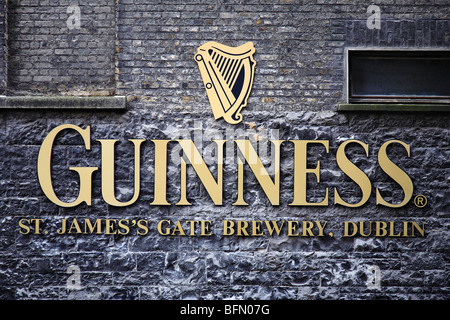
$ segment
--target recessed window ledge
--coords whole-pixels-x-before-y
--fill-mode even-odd
[[[118,110],[126,110],[126,96],[81,96],[83,97],[75,96],[0,96],[0,109],[7,109],[11,110],[18,109],[40,109],[73,110],[79,109],[88,110],[111,110],[109,109]]]
[[[338,111],[373,111],[394,112],[401,111],[430,112],[450,112],[450,104],[400,104],[396,103],[376,104],[353,104],[338,104]]]

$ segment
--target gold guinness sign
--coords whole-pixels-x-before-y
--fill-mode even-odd
[[[328,154],[330,150],[330,140],[269,140],[273,146],[274,173],[272,178],[249,139],[233,139],[232,141],[244,159],[237,157],[237,188],[233,205],[246,206],[244,198],[244,166],[248,165],[271,204],[275,206],[280,205],[281,144],[292,144],[294,149],[293,168],[289,168],[293,178],[293,191],[291,206],[329,206],[329,193],[333,192],[329,187],[323,188],[324,194],[322,201],[310,202],[307,196],[308,183],[307,174],[313,174],[319,184],[321,164],[318,160],[315,168],[308,167],[308,146],[313,144],[323,147]],[[38,179],[44,193],[50,201],[62,207],[74,207],[84,202],[90,207],[93,182],[93,174],[100,167],[69,167],[68,169],[79,174],[79,193],[77,199],[69,203],[59,199],[53,188],[51,168],[53,147],[57,135],[64,130],[75,130],[83,139],[85,150],[91,150],[91,135],[89,126],[85,129],[72,124],[64,124],[53,129],[44,140],[39,151],[37,167]],[[192,166],[215,205],[223,205],[223,197],[224,147],[227,140],[221,139],[212,140],[216,147],[217,178],[216,179],[192,139],[172,140],[179,144],[185,157],[176,154],[180,161],[180,199],[175,205],[191,205],[187,198],[187,164]],[[116,157],[115,144],[119,140],[113,139],[97,139],[101,147],[101,186],[103,199],[110,205],[118,207],[128,206],[137,201],[140,192],[141,146],[147,139],[128,139],[134,145],[134,194],[129,201],[121,201],[116,198],[114,169]],[[373,193],[372,183],[368,175],[354,164],[347,156],[346,149],[349,144],[358,145],[369,155],[369,145],[361,141],[353,139],[342,142],[336,150],[336,162],[341,171],[359,186],[362,195],[359,203],[348,203],[340,196],[338,188],[334,188],[334,203],[348,207],[359,207],[365,204]],[[406,205],[412,197],[414,187],[411,178],[389,158],[387,151],[389,145],[398,144],[405,149],[407,157],[410,157],[410,145],[398,140],[389,140],[382,144],[378,152],[378,161],[380,168],[398,184],[403,191],[403,200],[399,203],[388,203],[380,193],[379,188],[375,188],[376,194],[376,204],[396,208]],[[151,205],[171,205],[167,200],[168,145],[171,140],[152,139],[154,146],[154,199]]]
[[[215,119],[224,118],[224,120],[231,124],[236,124],[242,121],[241,109],[247,105],[247,101],[252,87],[256,62],[252,57],[255,51],[252,41],[235,48],[214,42],[209,42],[199,47],[194,59],[197,61]]]

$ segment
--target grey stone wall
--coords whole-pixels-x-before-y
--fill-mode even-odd
[[[159,1],[120,0],[101,4],[81,3],[81,30],[69,30],[66,26],[68,3],[50,1],[38,6],[31,1],[9,1],[8,23],[15,32],[9,37],[9,92],[20,94],[95,94],[99,90],[127,96],[128,111],[124,112],[90,110],[9,110],[0,112],[0,298],[5,299],[186,299],[449,299],[449,178],[450,174],[449,113],[338,113],[335,106],[344,100],[344,48],[356,46],[418,48],[450,46],[450,7],[441,1],[376,1],[382,13],[381,30],[365,28],[367,5],[357,1],[250,1],[243,2]],[[149,140],[212,135],[219,136],[243,133],[264,139],[277,132],[281,139],[330,140],[329,154],[321,146],[310,147],[307,166],[313,167],[321,160],[321,181],[318,185],[313,175],[308,176],[308,200],[314,202],[323,200],[325,187],[330,189],[329,207],[292,207],[293,181],[293,144],[285,141],[281,149],[281,167],[280,206],[272,206],[249,169],[245,169],[245,199],[250,206],[235,206],[237,184],[235,163],[224,166],[224,204],[216,207],[189,165],[188,198],[193,206],[175,206],[180,197],[180,166],[171,162],[168,171],[168,206],[152,206],[154,178],[154,145]],[[36,166],[40,145],[51,129],[66,123],[91,127],[92,149],[86,152],[79,136],[68,131],[58,136],[52,156],[54,187],[57,194],[66,199],[75,197],[79,186],[76,174],[67,169],[72,166],[101,166],[99,139],[119,139],[116,149],[116,196],[123,201],[130,199],[133,185],[133,148],[128,139],[148,139],[142,146],[141,192],[137,203],[123,208],[110,206],[101,199],[101,171],[94,172],[92,206],[81,205],[74,208],[59,208],[46,198],[39,185]],[[198,45],[214,40],[234,47],[250,40],[254,42],[257,62],[253,90],[243,114],[244,122],[234,126],[214,120],[194,58]],[[288,237],[285,232],[279,236],[244,237],[221,235],[222,220],[265,220],[328,221],[326,229],[334,237]],[[429,202],[425,208],[417,208],[412,201],[399,210],[375,205],[375,187],[391,202],[401,201],[402,190],[377,165],[377,153],[380,146],[392,138],[411,144],[411,157],[407,157],[404,149],[393,146],[388,154],[414,181],[414,196],[424,194]],[[137,236],[134,229],[127,235],[56,234],[62,218],[148,220],[150,229],[147,235]],[[338,146],[347,139],[357,139],[369,145],[369,157],[357,145],[349,148],[348,155],[370,178],[373,184],[372,196],[360,209],[333,205],[335,186],[347,202],[358,202],[361,196],[360,188],[339,170],[335,157]],[[425,237],[343,237],[343,221],[416,221],[425,224]],[[162,236],[156,232],[156,223],[162,219],[179,220],[211,220],[214,226],[211,237]],[[49,234],[19,234],[19,219],[45,219],[42,226]],[[74,265],[80,269],[80,288],[68,287],[68,268]],[[367,287],[371,266],[379,267],[381,280],[378,288]],[[46,49],[35,45],[48,42]],[[169,154],[177,147],[170,143]],[[205,153],[209,143],[203,142]]]

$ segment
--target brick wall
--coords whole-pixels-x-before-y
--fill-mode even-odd
[[[6,56],[5,56],[7,51],[6,46],[6,41],[5,37],[6,33],[6,16],[5,3],[2,1],[0,4],[0,94],[5,94],[6,84]]]
[[[120,0],[81,4],[81,28],[72,30],[66,28],[68,2],[9,1],[8,22],[13,31],[10,37],[9,92],[17,94],[101,94],[105,92],[128,96],[127,112],[100,111],[12,110],[0,112],[0,261],[0,298],[5,299],[177,299],[185,298],[233,299],[449,299],[449,202],[448,179],[450,172],[449,113],[338,113],[335,106],[344,100],[344,49],[356,46],[418,48],[450,46],[450,7],[438,1],[374,1],[381,9],[381,29],[367,29],[367,4],[356,1],[250,1],[219,1],[215,2]],[[70,132],[62,133],[56,141],[52,159],[55,193],[69,200],[77,195],[78,183],[76,174],[67,169],[72,166],[101,166],[99,139],[119,139],[116,148],[116,197],[124,201],[130,198],[133,184],[133,149],[128,139],[172,139],[202,134],[208,138],[245,132],[251,137],[277,133],[281,139],[330,140],[329,154],[317,145],[308,152],[309,167],[321,160],[321,181],[318,185],[313,175],[308,176],[308,198],[311,202],[323,200],[325,187],[330,191],[330,205],[325,207],[292,207],[293,183],[293,145],[289,142],[283,143],[281,151],[282,166],[280,206],[272,206],[250,170],[246,167],[245,198],[249,206],[231,206],[236,199],[236,165],[226,165],[224,171],[224,206],[216,206],[189,165],[188,198],[193,206],[174,206],[180,197],[180,166],[171,162],[168,171],[168,200],[172,206],[152,206],[154,178],[154,145],[148,140],[142,147],[141,194],[136,204],[123,208],[111,207],[101,199],[101,172],[94,173],[92,206],[81,205],[74,208],[59,208],[46,198],[39,185],[36,166],[40,145],[51,129],[66,123],[91,127],[92,151],[86,151],[79,136]],[[209,40],[233,46],[254,41],[256,66],[253,90],[243,114],[245,121],[235,126],[214,120],[194,57],[198,46]],[[335,237],[253,237],[221,236],[220,227],[224,219],[265,220],[329,221],[327,227]],[[402,190],[377,165],[377,151],[384,141],[398,139],[411,145],[411,157],[400,147],[389,150],[391,159],[402,167],[414,182],[414,195],[425,194],[429,202],[425,208],[417,208],[412,201],[398,210],[375,205],[375,186],[389,202],[402,200]],[[62,218],[148,219],[151,229],[148,235],[56,235]],[[333,205],[335,186],[347,202],[358,202],[361,194],[357,186],[338,169],[335,156],[338,145],[348,139],[358,139],[369,145],[369,157],[357,145],[348,149],[349,157],[373,180],[373,191],[369,202],[359,209]],[[426,224],[426,237],[342,237],[342,221],[372,221],[418,221]],[[160,219],[183,220],[195,219],[212,220],[216,229],[212,237],[176,237],[158,235],[155,226]],[[48,235],[21,235],[17,222],[23,218],[43,218]],[[68,268],[73,265],[80,267],[80,289],[67,287]],[[381,278],[380,288],[367,287],[370,266],[378,266]],[[177,147],[170,143],[169,155]],[[205,153],[210,142],[203,143]]]
[[[85,95],[109,95],[114,93],[115,81],[115,1],[110,0],[94,1],[88,5],[74,1],[8,1],[9,53],[9,87],[11,94],[62,94]]]

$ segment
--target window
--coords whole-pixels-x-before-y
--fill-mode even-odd
[[[341,105],[340,110],[350,109],[355,110],[359,107],[365,109],[389,110],[394,105],[407,105],[410,110],[441,110],[450,108],[450,50],[366,50],[348,49],[347,54],[347,105]],[[381,106],[388,103],[392,106]]]

